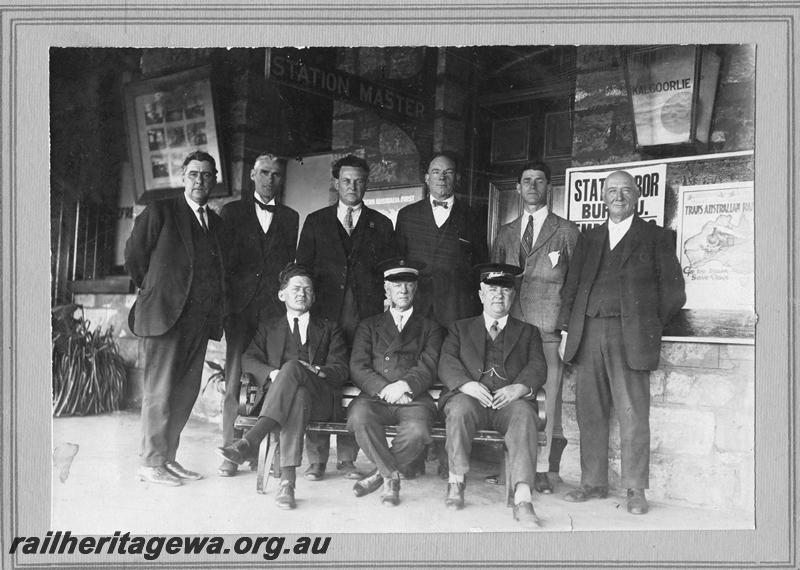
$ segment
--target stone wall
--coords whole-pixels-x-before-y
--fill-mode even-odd
[[[752,511],[754,486],[754,346],[699,343],[665,342],[662,347],[660,368],[651,374],[651,463],[649,496],[655,500],[698,506]],[[568,366],[565,374],[563,398],[564,432],[569,442],[562,461],[562,475],[573,480],[580,479],[579,438],[575,409],[575,380]],[[621,467],[618,424],[613,420],[609,456],[609,483],[619,491]]]
[[[649,495],[653,499],[699,506],[752,511],[754,507],[754,346],[683,342],[663,342],[660,368],[651,374],[651,466]],[[578,47],[572,165],[580,166],[652,159],[635,148],[633,138],[633,116],[627,96],[620,47]],[[755,46],[718,46],[722,58],[719,82],[711,128],[710,153],[753,149]],[[575,380],[567,369],[564,388],[564,430],[569,442],[562,464],[563,474],[576,480],[580,475],[578,432],[575,411]],[[611,486],[618,486],[620,479],[619,428],[614,421],[609,452]]]

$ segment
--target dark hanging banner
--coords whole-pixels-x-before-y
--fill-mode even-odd
[[[278,49],[268,49],[266,72],[266,78],[300,89],[356,105],[373,108],[387,118],[394,117],[402,121],[427,122],[431,120],[432,102],[400,90],[397,86],[376,83],[346,72],[304,60],[301,55]]]

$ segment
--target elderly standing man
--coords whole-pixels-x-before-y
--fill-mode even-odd
[[[222,421],[223,447],[233,442],[233,425],[238,410],[241,375],[241,355],[252,339],[259,321],[282,314],[285,308],[278,298],[278,273],[295,258],[299,221],[298,212],[277,202],[284,188],[286,160],[271,153],[263,153],[255,159],[250,175],[254,185],[254,196],[225,204],[220,214],[224,222],[227,275],[230,312],[225,324],[226,346],[225,379],[226,387]],[[237,471],[237,464],[224,460],[218,469],[219,476],[234,476]]]
[[[521,216],[500,228],[492,250],[492,262],[519,264],[523,269],[523,275],[517,281],[517,292],[510,314],[537,327],[542,338],[544,353],[547,365],[546,398],[546,445],[539,454],[535,488],[540,493],[552,493],[553,485],[560,481],[559,472],[561,455],[568,442],[563,434],[561,411],[563,363],[558,353],[560,335],[557,329],[561,293],[571,258],[580,233],[576,224],[566,220],[549,211],[548,206],[551,173],[548,165],[542,162],[532,162],[522,166],[516,187],[522,199],[524,210]]]
[[[315,300],[315,290],[310,273],[304,267],[291,263],[279,275],[279,298],[285,305],[285,314],[261,321],[253,339],[243,356],[243,369],[254,377],[259,384],[268,386],[258,420],[243,438],[217,450],[225,460],[239,465],[258,450],[261,441],[271,432],[279,433],[280,457],[280,487],[275,500],[278,507],[284,509],[295,509],[296,467],[301,464],[304,432],[309,421],[330,421],[337,399],[336,391],[347,379],[347,349],[341,329],[337,324],[311,315],[309,311]]]
[[[536,527],[539,521],[532,504],[531,493],[535,481],[537,446],[537,412],[534,397],[536,390],[544,384],[547,372],[540,336],[536,328],[508,315],[514,296],[515,276],[522,272],[519,267],[506,264],[485,264],[479,267],[481,284],[479,294],[484,309],[482,315],[457,321],[451,325],[443,345],[438,366],[438,376],[447,389],[440,397],[439,406],[444,413],[446,426],[449,478],[445,503],[448,508],[461,509],[464,505],[465,476],[468,471],[473,438],[479,429],[494,429],[503,434],[508,454],[514,519],[526,527]]]
[[[207,205],[208,198],[216,183],[216,160],[206,152],[196,150],[183,160],[182,181],[185,193],[175,199],[152,202],[136,218],[132,232],[125,246],[125,266],[138,290],[137,299],[129,314],[129,327],[142,341],[145,365],[141,419],[142,437],[138,478],[145,482],[178,487],[183,481],[201,479],[201,475],[182,466],[175,460],[181,433],[189,417],[199,391],[208,339],[221,339],[225,297],[223,258],[220,243],[222,221]]]
[[[375,491],[383,484],[382,504],[393,506],[399,504],[400,474],[407,473],[430,439],[430,432],[436,409],[434,401],[427,390],[435,381],[437,364],[442,342],[442,330],[438,324],[414,311],[412,306],[421,265],[397,258],[383,261],[378,268],[383,274],[386,296],[390,303],[388,311],[361,321],[357,329],[350,361],[351,380],[363,391],[348,407],[348,427],[369,459],[376,464],[376,469],[353,486],[355,496],[360,497]],[[397,424],[398,430],[390,449],[385,438],[384,426]]]
[[[478,285],[472,267],[488,260],[485,226],[464,199],[455,197],[455,191],[460,180],[459,164],[455,155],[447,152],[439,152],[430,160],[424,179],[430,195],[422,200],[404,207],[398,213],[395,236],[399,254],[414,262],[422,262],[427,265],[420,275],[419,287],[415,300],[415,310],[435,320],[445,328],[454,321],[478,314],[481,308],[476,295]]]
[[[674,235],[671,231],[641,219],[636,214],[640,191],[633,176],[625,171],[615,171],[606,178],[602,197],[608,211],[607,222],[582,234],[571,260],[558,321],[562,336],[560,350],[564,361],[575,365],[577,418],[580,431],[581,486],[563,496],[566,501],[577,502],[606,497],[608,492],[608,453],[610,408],[612,404],[619,418],[622,462],[621,484],[627,489],[627,510],[633,514],[645,514],[649,508],[645,493],[649,478],[650,429],[649,425],[650,391],[649,372],[658,368],[662,329],[678,312],[686,301],[684,279],[675,251]]]
[[[337,203],[310,213],[302,227],[296,261],[311,270],[318,292],[318,299],[314,311],[317,316],[339,323],[350,347],[358,322],[362,319],[382,312],[384,296],[382,275],[376,268],[379,262],[393,256],[392,234],[393,230],[391,220],[379,212],[366,206],[363,202],[369,175],[369,167],[365,159],[352,155],[346,155],[333,164],[332,173],[338,197]],[[326,434],[308,434],[307,451],[310,465],[305,475],[308,480],[320,480],[324,475],[329,453],[330,437]],[[338,435],[337,440],[338,468],[346,478],[357,479],[361,477],[354,464],[359,449],[352,436]]]

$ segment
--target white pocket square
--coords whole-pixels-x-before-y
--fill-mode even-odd
[[[552,267],[556,267],[559,261],[560,256],[560,252],[558,251],[554,251],[547,254],[550,259]]]

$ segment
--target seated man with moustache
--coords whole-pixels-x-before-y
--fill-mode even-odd
[[[532,398],[545,381],[547,372],[540,335],[535,327],[509,316],[509,312],[514,296],[514,278],[522,272],[518,266],[494,263],[476,266],[480,273],[479,297],[483,305],[483,315],[455,321],[450,327],[442,348],[438,366],[438,376],[447,389],[440,397],[439,406],[446,419],[446,446],[449,464],[449,481],[445,503],[448,508],[461,509],[464,505],[465,476],[468,471],[473,438],[479,429],[494,429],[503,434],[509,458],[510,479],[514,495],[513,518],[528,528],[538,526],[538,519],[531,503],[531,495],[536,473],[537,439],[536,408]]]
[[[309,421],[324,421],[330,419],[338,398],[337,391],[348,377],[347,352],[344,335],[337,324],[311,316],[309,312],[315,298],[311,274],[303,267],[291,262],[279,275],[279,287],[278,298],[286,305],[286,315],[261,321],[251,343],[241,358],[243,372],[252,374],[259,383],[268,385],[259,418],[254,426],[239,440],[218,449],[219,454],[227,460],[240,465],[257,450],[264,437],[271,432],[279,432],[281,482],[276,499],[277,507],[285,509],[295,509],[296,466],[301,465],[304,433]]]
[[[350,363],[351,381],[363,391],[350,405],[348,411],[348,429],[353,432],[360,447],[377,468],[355,484],[353,490],[357,498],[366,495],[384,485],[381,502],[389,507],[399,504],[400,473],[409,471],[429,441],[435,413],[435,404],[427,389],[435,382],[437,361],[442,342],[442,329],[438,324],[414,311],[413,305],[421,263],[412,263],[400,257],[382,262],[377,268],[383,275],[385,292],[390,304],[390,310],[361,321],[356,329]],[[387,443],[384,425],[398,425],[391,449]]]

